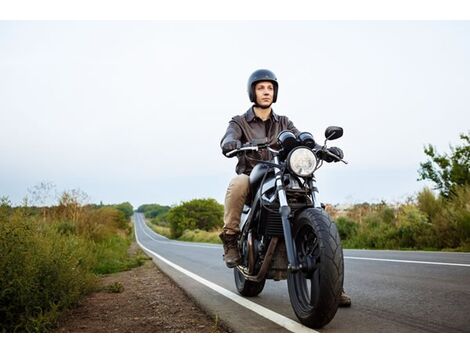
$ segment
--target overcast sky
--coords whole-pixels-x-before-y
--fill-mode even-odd
[[[400,201],[422,189],[427,183],[417,182],[419,163],[425,161],[423,146],[430,142],[443,152],[449,150],[449,144],[460,144],[459,133],[470,130],[470,21],[363,22],[343,21],[276,22],[272,21],[246,22],[172,22],[26,22],[4,21],[0,23],[0,196],[7,196],[15,203],[20,202],[32,186],[45,181],[54,183],[59,191],[78,188],[87,193],[92,202],[117,203],[129,200],[135,207],[144,203],[176,204],[193,198],[212,197],[222,203],[227,184],[234,173],[235,159],[225,159],[220,152],[219,143],[231,117],[246,111],[251,106],[246,91],[247,78],[257,68],[268,68],[276,73],[280,85],[278,102],[272,106],[277,113],[287,115],[299,130],[310,131],[320,143],[326,126],[337,125],[344,127],[344,137],[330,144],[342,147],[349,164],[327,164],[317,174],[321,200],[330,203]]]

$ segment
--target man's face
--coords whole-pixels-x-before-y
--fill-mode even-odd
[[[255,92],[257,105],[263,108],[269,108],[273,102],[274,92],[274,87],[272,83],[268,81],[261,81],[263,82],[258,82],[255,86]]]

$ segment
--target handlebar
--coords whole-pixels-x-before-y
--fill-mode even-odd
[[[270,151],[275,154],[279,154],[279,151],[272,148],[265,144],[261,145],[259,145],[245,144],[245,145],[239,148],[226,153],[227,158],[228,157],[234,154],[244,151],[257,151],[261,149],[267,149]]]
[[[274,149],[270,147],[266,144],[256,144],[254,145],[249,143],[244,145],[239,148],[226,153],[226,156],[229,157],[237,153],[245,151],[257,151],[261,149],[267,149],[273,153],[275,154],[279,154],[279,151]],[[330,152],[325,148],[320,149],[325,153],[339,161],[344,162],[342,163],[348,164],[348,162],[343,159],[340,158],[336,155]]]

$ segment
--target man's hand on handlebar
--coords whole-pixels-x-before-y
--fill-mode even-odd
[[[326,150],[320,150],[318,154],[320,158],[329,163],[332,162],[337,162],[343,159],[344,158],[344,154],[342,150],[340,148],[336,147],[331,147]]]
[[[239,149],[241,146],[241,142],[238,140],[235,140],[224,143],[222,146],[222,150],[223,154],[227,157],[232,157],[236,155],[236,153],[233,153],[228,155],[226,154],[230,152]]]

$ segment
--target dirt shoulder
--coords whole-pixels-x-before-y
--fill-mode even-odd
[[[215,318],[209,316],[168,277],[158,269],[152,261],[148,260],[140,267],[127,271],[104,276],[100,280],[101,291],[93,293],[82,300],[78,307],[69,311],[59,320],[58,327],[54,332],[91,332],[108,333],[112,332],[123,333],[133,332],[166,333],[186,332],[195,333],[227,332]]]

